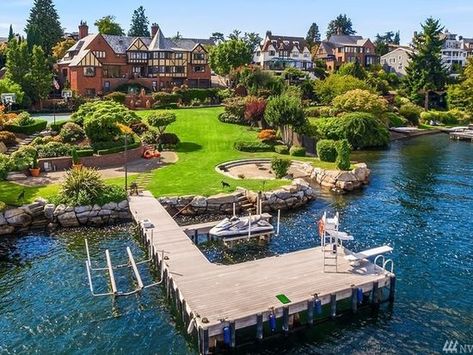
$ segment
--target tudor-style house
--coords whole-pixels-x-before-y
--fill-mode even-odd
[[[208,63],[208,54],[203,45],[210,44],[209,40],[185,39],[172,40],[164,36],[160,28],[154,23],[151,28],[152,37],[135,37],[95,34],[88,34],[88,25],[82,21],[79,27],[79,41],[67,51],[66,55],[58,64],[60,75],[63,81],[69,83],[71,89],[81,95],[88,96],[94,96],[108,93],[114,91],[117,87],[128,84],[138,84],[152,91],[168,90],[185,84],[193,88],[207,88],[211,86],[211,73]]]
[[[379,64],[379,57],[375,52],[375,47],[371,40],[360,36],[340,35],[332,35],[329,39],[322,41],[318,49],[316,56],[317,59],[322,59],[326,64],[327,71],[336,71],[342,64],[358,61],[363,67],[369,67],[370,65]]]
[[[264,39],[254,52],[253,62],[259,65],[265,70],[282,71],[288,67],[294,67],[306,71],[312,70],[313,64],[310,51],[304,38],[300,37],[294,37],[274,35],[268,30]]]

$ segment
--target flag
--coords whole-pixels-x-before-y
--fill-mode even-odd
[[[59,90],[60,88],[60,86],[57,80],[55,79],[57,78],[53,78],[53,85],[56,90]]]

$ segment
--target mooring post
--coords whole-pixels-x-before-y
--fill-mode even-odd
[[[352,311],[353,313],[357,313],[358,305],[358,292],[357,288],[353,287],[352,289],[351,304]]]
[[[314,303],[315,303],[314,299],[310,299],[312,300],[308,300],[307,305],[307,321],[309,326],[312,326],[314,323]]]
[[[181,314],[181,302],[179,294],[179,290],[176,284],[175,295],[175,299],[176,309],[178,314]]]
[[[396,277],[397,276],[394,275],[390,276],[390,281],[389,296],[389,300],[392,304],[394,302],[395,294]]]
[[[198,229],[194,230],[194,235],[193,239],[195,240],[193,240],[196,245],[198,245],[198,230],[196,230]]]
[[[236,331],[235,322],[230,322],[229,326],[230,328],[230,338],[231,336],[230,346],[231,348],[235,348],[236,344]]]
[[[187,311],[187,304],[185,299],[183,299],[182,302],[182,319],[185,326],[186,327],[188,326],[189,320],[189,319]]]
[[[330,297],[330,314],[331,318],[335,318],[336,316],[336,310],[337,306],[336,301],[336,294],[331,294]]]
[[[262,340],[263,338],[263,315],[261,314],[257,314],[257,320],[256,333],[256,337],[258,340]]]
[[[284,307],[283,310],[283,324],[282,329],[285,334],[287,334],[289,331],[289,307]]]
[[[200,351],[202,355],[206,355],[209,354],[209,333],[208,329],[204,329],[200,328],[199,330],[200,350]]]
[[[372,305],[375,307],[379,305],[379,284],[376,280],[374,283],[373,281],[372,294]]]

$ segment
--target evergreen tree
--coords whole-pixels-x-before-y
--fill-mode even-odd
[[[131,21],[130,29],[127,36],[140,37],[150,37],[149,26],[149,22],[148,18],[145,14],[145,10],[142,5],[138,9],[134,10]]]
[[[225,37],[223,33],[219,32],[214,32],[213,34],[212,32],[210,39],[216,43],[214,44],[218,44],[224,41],[225,39]]]
[[[8,42],[15,38],[12,25],[10,25],[9,30],[8,38]]]
[[[125,35],[125,34],[121,26],[115,21],[115,17],[111,15],[107,15],[97,20],[94,24],[97,27],[100,34],[117,35]]]
[[[245,33],[243,39],[253,51],[259,46],[262,40],[258,33],[252,32],[250,33]]]
[[[447,71],[443,64],[442,59],[441,52],[444,41],[441,37],[443,29],[439,21],[429,17],[422,26],[422,32],[416,35],[413,39],[413,53],[409,55],[411,60],[409,65],[406,69],[407,74],[404,79],[404,88],[412,100],[418,103],[422,102],[422,97],[424,97],[424,108],[429,109],[429,95],[430,91],[438,91],[444,89],[447,79]]]
[[[32,50],[30,70],[26,76],[25,85],[23,88],[32,101],[41,103],[48,95],[52,88],[52,79],[53,79],[51,71],[47,62],[47,58],[42,48],[38,46],[34,46]]]
[[[327,33],[327,38],[331,37],[333,35],[352,35],[356,33],[356,32],[353,28],[352,22],[350,18],[345,14],[341,14],[337,16],[337,18],[331,21],[328,26]]]
[[[400,31],[397,31],[395,34],[393,41],[393,44],[396,45],[400,45]]]
[[[24,89],[25,83],[25,78],[29,70],[30,64],[29,53],[27,43],[23,40],[20,44],[17,40],[13,40],[9,42],[8,47],[6,58],[6,77],[12,81],[18,84]]]
[[[380,56],[384,55],[389,52],[389,45],[399,45],[400,43],[400,32],[398,31],[395,33],[391,31],[390,31],[388,32],[387,32],[383,35],[377,34],[374,42],[376,54],[380,55]]]
[[[50,55],[53,46],[62,38],[63,34],[58,14],[51,0],[34,0],[33,6],[30,13],[25,30],[30,43],[29,44],[31,49],[35,45],[41,46],[46,55]]]
[[[307,43],[310,49],[321,40],[321,36],[318,25],[316,23],[312,23],[308,31],[306,38]]]

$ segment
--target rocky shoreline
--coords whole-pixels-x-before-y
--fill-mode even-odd
[[[371,171],[364,162],[355,165],[354,169],[350,171],[328,170],[317,168],[313,169],[310,175],[311,179],[323,187],[328,188],[332,191],[339,193],[344,193],[360,189],[364,186],[368,184],[371,173]]]
[[[247,212],[253,209],[256,204],[258,193],[238,187],[235,192],[228,194],[220,194],[208,197],[197,195],[174,197],[162,197],[157,200],[172,214],[178,213],[184,216],[191,216],[209,214],[229,214],[233,212],[233,204],[237,213]],[[300,207],[304,205],[309,201],[315,199],[316,195],[309,183],[302,179],[294,179],[291,184],[276,190],[261,193],[262,203],[262,208],[264,212],[292,209]]]
[[[20,207],[7,210],[0,214],[0,235],[6,235],[19,233],[27,231],[31,229],[54,229],[59,227],[68,228],[87,226],[93,226],[97,227],[131,220],[131,215],[127,200],[117,203],[108,203],[102,206],[97,205],[72,207],[70,206],[49,204],[44,199],[38,199],[33,203]]]

